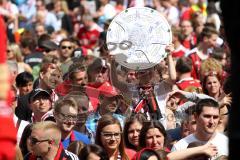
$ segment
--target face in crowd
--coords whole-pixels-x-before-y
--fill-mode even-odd
[[[111,152],[117,150],[120,144],[121,140],[121,129],[119,125],[117,124],[110,124],[112,125],[108,125],[103,128],[101,132],[101,142],[103,146],[107,151],[107,152]]]
[[[205,87],[209,95],[216,95],[221,92],[220,91],[221,86],[220,82],[216,76],[214,75],[212,76],[208,76],[206,79]]]
[[[49,151],[49,140],[46,135],[45,131],[42,129],[35,129],[34,131],[33,129],[31,135],[29,139],[30,139],[30,142],[31,148],[33,152],[36,156],[41,156],[46,155]]]
[[[68,41],[63,41],[60,46],[60,57],[64,59],[67,59],[71,57],[73,50],[74,49],[73,46],[72,42]]]
[[[108,73],[108,69],[105,67],[100,67],[90,73],[92,74],[91,77],[93,77],[94,82],[100,84],[104,83],[104,82],[108,81],[109,78]]]
[[[57,70],[57,66],[54,64],[50,64],[50,65],[47,70],[46,72],[41,72],[40,75],[40,80],[42,80],[45,85],[50,89],[54,89],[58,83],[59,84],[61,81],[62,83],[62,77],[61,72],[58,68]]]
[[[88,81],[88,79],[87,72],[84,70],[80,70],[78,71],[74,73],[73,72],[73,77],[72,82],[75,88],[76,87],[82,87],[86,85]]]
[[[204,106],[201,113],[198,115],[196,115],[197,131],[201,133],[203,134],[201,135],[212,135],[215,131],[218,125],[219,121],[219,117],[220,113],[219,108],[212,107],[206,106]]]
[[[57,125],[58,125],[61,130],[61,131],[65,132],[69,132],[73,130],[73,128],[76,124],[78,119],[78,110],[75,108],[71,106],[65,105],[63,106],[62,106],[59,112],[56,112],[54,116],[56,120]]]
[[[165,138],[163,134],[162,134],[158,128],[152,128],[147,131],[145,139],[146,143],[146,147],[148,147],[154,149],[154,150],[163,149],[164,145],[164,138]]]
[[[49,95],[44,94],[40,93],[34,97],[33,100],[30,101],[31,110],[32,110],[34,114],[43,115],[51,109],[51,101]]]
[[[128,140],[130,143],[131,144],[136,147],[140,146],[139,145],[139,137],[142,126],[142,124],[138,121],[137,120],[135,121],[129,126],[128,133]]]
[[[115,113],[118,108],[120,101],[120,97],[118,96],[111,96],[101,95],[100,98],[100,103],[102,107],[100,108],[104,109],[105,113]]]
[[[20,86],[18,87],[20,96],[26,95],[26,94],[30,93],[33,89],[33,82],[31,81],[26,84],[22,86]]]
[[[182,33],[184,36],[188,36],[192,34],[193,30],[193,29],[192,25],[190,21],[184,20],[186,21],[182,21],[181,26]]]

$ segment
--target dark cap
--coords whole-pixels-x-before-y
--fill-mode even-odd
[[[46,41],[42,41],[40,45],[39,43],[39,47],[43,49],[46,49],[51,51],[56,50],[58,49],[58,45],[54,42],[50,40],[44,40]]]
[[[106,61],[100,58],[98,58],[94,60],[93,63],[91,63],[88,67],[88,72],[91,72],[99,68],[107,68]]]
[[[37,89],[32,90],[29,95],[29,100],[28,98],[29,103],[32,102],[35,97],[41,94],[47,96],[45,97],[49,97],[50,100],[51,98],[51,96],[47,91],[40,88],[35,88]]]

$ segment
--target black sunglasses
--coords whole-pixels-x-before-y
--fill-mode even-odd
[[[36,139],[38,138],[30,137],[30,141],[32,145],[36,145],[38,143],[49,141],[49,139],[41,140]]]
[[[61,46],[61,49],[66,49],[67,47],[70,51],[72,48],[72,46]]]

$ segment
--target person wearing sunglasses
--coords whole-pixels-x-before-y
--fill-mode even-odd
[[[65,160],[63,159],[72,160],[78,160],[78,157],[74,154],[68,151],[63,149],[63,147],[61,143],[61,132],[57,125],[53,122],[47,121],[49,122],[38,122],[33,125],[31,135],[29,139],[30,139],[30,145],[32,149],[32,153],[26,155],[24,159],[28,160],[47,159],[52,159]]]
[[[88,84],[86,89],[86,93],[87,93],[90,99],[92,105],[95,111],[96,111],[98,106],[99,100],[99,94],[101,91],[105,91],[107,87],[112,87],[112,86],[109,80],[109,68],[108,68],[106,60],[99,58],[97,58],[89,65],[88,66],[87,72],[88,76]]]
[[[81,141],[85,144],[90,144],[90,142],[89,138],[85,135],[81,133],[74,130],[74,126],[77,124],[78,116],[78,106],[76,102],[73,98],[69,97],[65,98],[64,98],[57,101],[54,107],[54,115],[57,125],[60,129],[61,131],[62,139],[61,141],[65,150],[69,145],[70,143],[77,140],[77,141]]]
[[[67,73],[68,69],[73,62],[72,59],[73,50],[74,50],[73,44],[72,40],[68,39],[63,39],[62,41],[61,39],[59,46],[59,50],[60,58],[61,66],[60,66],[64,76],[65,73]]]

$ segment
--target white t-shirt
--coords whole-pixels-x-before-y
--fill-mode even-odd
[[[19,127],[17,131],[17,144],[19,144],[22,134],[25,128],[29,123],[29,122],[23,120],[22,119]],[[13,118],[15,127],[16,127],[18,121],[18,117],[14,114]]]
[[[224,155],[228,156],[228,137],[222,134],[217,132],[215,136],[210,141],[213,145],[217,147],[218,151],[218,154],[214,157],[211,159],[213,160],[222,155]],[[207,143],[207,141],[201,141],[196,138],[194,134],[192,134],[182,139],[175,144],[173,146],[171,151],[177,151],[187,149],[187,148],[190,143],[198,141],[199,142]]]

